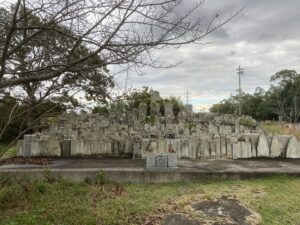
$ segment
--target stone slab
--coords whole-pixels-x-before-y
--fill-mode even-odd
[[[69,139],[64,139],[62,143],[61,153],[61,157],[64,158],[70,158],[71,152],[71,140]]]
[[[273,136],[272,139],[270,149],[270,157],[273,158],[277,158],[281,156],[282,152],[278,136]]]
[[[257,157],[269,157],[270,155],[270,150],[267,138],[266,137],[264,134],[261,134],[259,137],[258,141],[257,150]]]
[[[240,145],[240,158],[244,159],[251,158],[251,143],[249,142],[241,142],[239,143]]]
[[[152,168],[156,166],[156,154],[152,153],[148,153],[146,157],[146,168],[148,169]]]
[[[241,158],[240,151],[241,153],[240,148],[240,144],[238,143],[233,143],[232,146],[232,158],[235,159],[239,159]]]
[[[168,165],[166,166],[171,167],[177,167],[177,154],[175,153],[168,153],[167,158],[168,156]]]
[[[164,168],[168,167],[168,156],[166,155],[156,155],[156,163],[155,167]]]
[[[288,144],[286,152],[286,157],[289,158],[300,158],[300,147],[299,143],[295,137],[291,137]]]

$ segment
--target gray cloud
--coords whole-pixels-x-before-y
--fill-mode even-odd
[[[134,74],[130,74],[129,85],[136,88],[144,86],[148,86],[160,91],[163,96],[167,96],[172,95],[184,97],[184,93],[188,90],[190,93],[192,103],[197,107],[204,106],[208,106],[230,96],[230,93],[234,93],[237,88],[237,80],[236,69],[240,63],[245,70],[247,75],[243,79],[243,89],[252,93],[257,86],[268,88],[270,84],[269,79],[271,75],[280,70],[288,68],[300,71],[299,59],[300,55],[300,27],[299,23],[300,11],[300,1],[294,0],[250,0],[243,11],[232,21],[214,33],[204,39],[203,42],[210,42],[206,45],[191,45],[183,46],[179,49],[166,49],[155,52],[155,54],[162,57],[166,62],[183,61],[183,63],[174,68],[168,69],[160,69],[146,68],[144,71],[146,75],[141,77]],[[201,12],[208,16],[218,11],[222,20],[245,4],[246,0],[229,0],[225,1],[217,0],[208,0],[203,6]],[[124,74],[119,77],[121,84],[124,80]]]

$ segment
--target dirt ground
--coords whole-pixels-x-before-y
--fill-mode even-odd
[[[163,219],[161,224],[164,225],[221,225],[255,225],[259,224],[260,220],[260,216],[255,212],[242,205],[240,201],[236,199],[229,196],[221,196],[220,198],[212,200],[199,201],[189,204],[194,214],[176,212],[166,215]]]
[[[41,165],[51,165],[53,160],[55,159],[49,158],[29,158],[17,157],[13,157],[15,158],[3,159],[5,160],[0,160],[0,164],[24,164]]]

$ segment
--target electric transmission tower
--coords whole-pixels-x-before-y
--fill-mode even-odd
[[[238,102],[239,112],[239,116],[243,115],[242,114],[242,110],[241,97],[242,92],[241,85],[241,76],[244,75],[245,75],[244,69],[241,68],[239,64],[239,67],[237,68],[238,80],[239,84],[238,82],[239,86],[238,91]]]

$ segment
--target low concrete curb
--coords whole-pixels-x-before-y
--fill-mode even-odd
[[[120,183],[159,183],[182,182],[189,182],[202,181],[206,179],[223,178],[238,179],[248,179],[266,177],[281,175],[300,177],[300,172],[238,172],[234,171],[226,172],[210,172],[188,171],[148,171],[144,169],[110,169],[105,168],[100,171],[103,171],[107,180]],[[46,171],[56,178],[62,178],[71,181],[78,182],[82,182],[87,179],[94,181],[100,169],[93,168],[85,169],[81,168],[79,169],[74,168],[70,169],[50,169]],[[1,170],[0,175],[12,177],[19,180],[28,178],[45,179],[45,170],[38,168],[40,169],[25,169],[27,170],[17,169]]]

